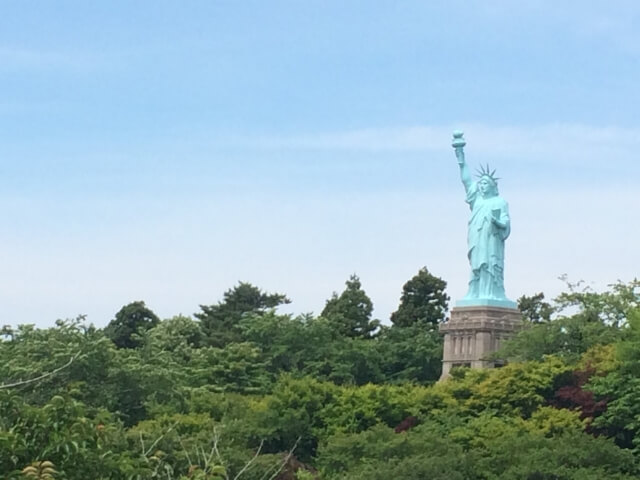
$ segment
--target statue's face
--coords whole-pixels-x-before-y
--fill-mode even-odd
[[[492,195],[493,193],[493,187],[492,183],[486,178],[484,177],[479,180],[478,184],[478,188],[482,196],[483,197],[487,197]]]

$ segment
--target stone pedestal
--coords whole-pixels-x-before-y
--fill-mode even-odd
[[[472,306],[456,307],[452,309],[449,321],[440,325],[440,332],[444,334],[444,345],[442,374],[441,379],[447,378],[452,367],[463,366],[474,368],[493,368],[497,362],[486,358],[499,349],[501,342],[510,337],[520,329],[522,323],[521,314],[517,309],[486,305]]]

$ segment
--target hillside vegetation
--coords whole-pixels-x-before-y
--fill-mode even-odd
[[[372,304],[356,275],[348,278],[344,291],[329,298],[321,315],[280,315],[276,308],[290,300],[283,294],[265,292],[245,282],[228,290],[218,304],[203,305],[193,317],[179,316],[162,320],[142,301],[124,306],[104,329],[95,328],[82,318],[57,322],[53,328],[4,327],[0,336],[0,477],[8,479],[99,479],[292,480],[327,479],[488,480],[631,479],[640,476],[640,318],[638,282],[614,285],[606,292],[595,292],[568,284],[567,292],[547,304],[542,294],[519,299],[526,326],[498,355],[510,363],[495,370],[454,369],[451,379],[438,383],[443,342],[437,330],[447,311],[446,283],[423,268],[404,285],[399,306],[388,326],[372,318]]]

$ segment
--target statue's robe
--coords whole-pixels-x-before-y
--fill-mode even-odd
[[[469,290],[465,299],[506,299],[504,288],[504,249],[505,241],[510,232],[510,221],[507,202],[498,195],[484,199],[478,189],[477,182],[474,182],[467,192],[466,200],[471,209],[471,217],[468,224],[468,256],[471,267],[471,276],[469,284]],[[493,217],[506,227],[502,228],[491,221]]]

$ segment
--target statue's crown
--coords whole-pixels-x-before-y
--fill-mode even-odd
[[[497,185],[497,181],[501,179],[500,178],[495,176],[496,170],[491,171],[491,170],[488,164],[485,167],[481,165],[479,169],[477,169],[477,177],[480,178],[485,177],[485,176],[489,178]]]

